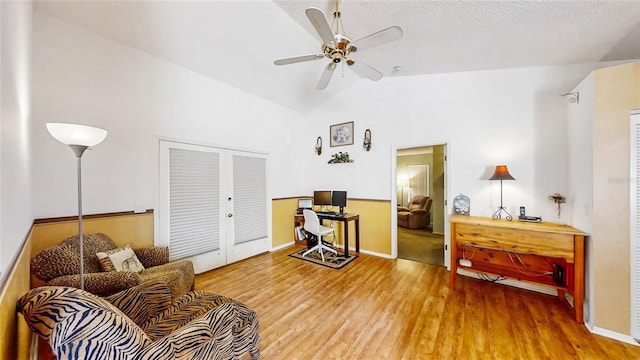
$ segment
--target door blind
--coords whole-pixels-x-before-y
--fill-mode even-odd
[[[631,334],[635,339],[640,339],[640,111],[631,115],[630,136],[630,204],[630,251],[631,257],[630,261],[631,273]]]
[[[169,152],[170,171],[169,178],[170,183],[169,210],[169,244],[171,261],[191,257],[220,249],[220,178],[219,174],[220,162],[220,157],[218,153],[171,148]]]
[[[233,194],[234,216],[234,242],[236,245],[263,238],[268,237],[267,218],[267,213],[266,160],[261,158],[233,155]]]

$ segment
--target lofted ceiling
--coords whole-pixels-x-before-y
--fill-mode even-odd
[[[536,66],[573,64],[640,59],[640,1],[412,1],[392,0],[380,1],[342,0],[339,5],[346,34],[354,40],[396,24],[404,30],[404,36],[399,40],[369,49],[359,49],[353,57],[376,68],[387,77]],[[274,59],[320,53],[321,40],[305,15],[305,9],[312,6],[322,9],[329,18],[329,24],[336,1],[249,1],[34,1],[34,13],[48,15],[176,64],[239,89],[298,111],[305,111],[323,102],[356,82],[368,82],[371,87],[384,86],[385,78],[376,82],[359,78],[352,72],[339,66],[327,89],[317,91],[315,87],[328,59],[281,66],[273,65]]]

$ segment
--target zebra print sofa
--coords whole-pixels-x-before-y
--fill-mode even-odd
[[[17,310],[22,313],[30,329],[48,342],[58,359],[155,359],[212,359],[229,360],[249,357],[253,360],[260,359],[260,342],[258,318],[256,313],[236,300],[200,291],[192,291],[172,302],[168,287],[161,280],[142,284],[105,298],[94,295],[76,288],[44,286],[32,289],[18,300]]]
[[[193,289],[194,281],[194,269],[191,261],[185,260],[170,262],[168,247],[133,248],[136,256],[145,268],[142,272],[126,271],[103,271],[96,253],[101,252],[107,252],[117,248],[113,240],[103,233],[96,233],[84,235],[83,247],[84,257],[84,274],[85,290],[100,296],[107,296],[147,281],[162,280],[169,286],[173,299],[181,296]],[[30,273],[48,285],[57,286],[80,287],[79,238],[76,234],[66,239],[59,244],[41,251],[30,260]]]

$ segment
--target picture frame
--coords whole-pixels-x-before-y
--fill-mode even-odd
[[[354,122],[354,121],[336,124],[330,126],[330,147],[335,147],[339,146],[352,145],[354,142],[354,132],[353,130],[354,126]]]

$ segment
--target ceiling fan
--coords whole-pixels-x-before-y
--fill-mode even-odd
[[[307,17],[323,41],[321,48],[322,53],[279,59],[274,61],[274,65],[284,65],[326,58],[332,60],[325,68],[317,85],[317,89],[325,89],[339,63],[345,63],[355,72],[359,75],[374,81],[381,80],[383,73],[361,61],[354,60],[351,55],[359,49],[366,49],[400,39],[404,33],[399,26],[393,26],[371,34],[354,41],[346,35],[342,23],[341,14],[338,8],[338,1],[336,1],[336,9],[333,15],[333,21],[331,27],[321,9],[312,7],[305,10]]]

